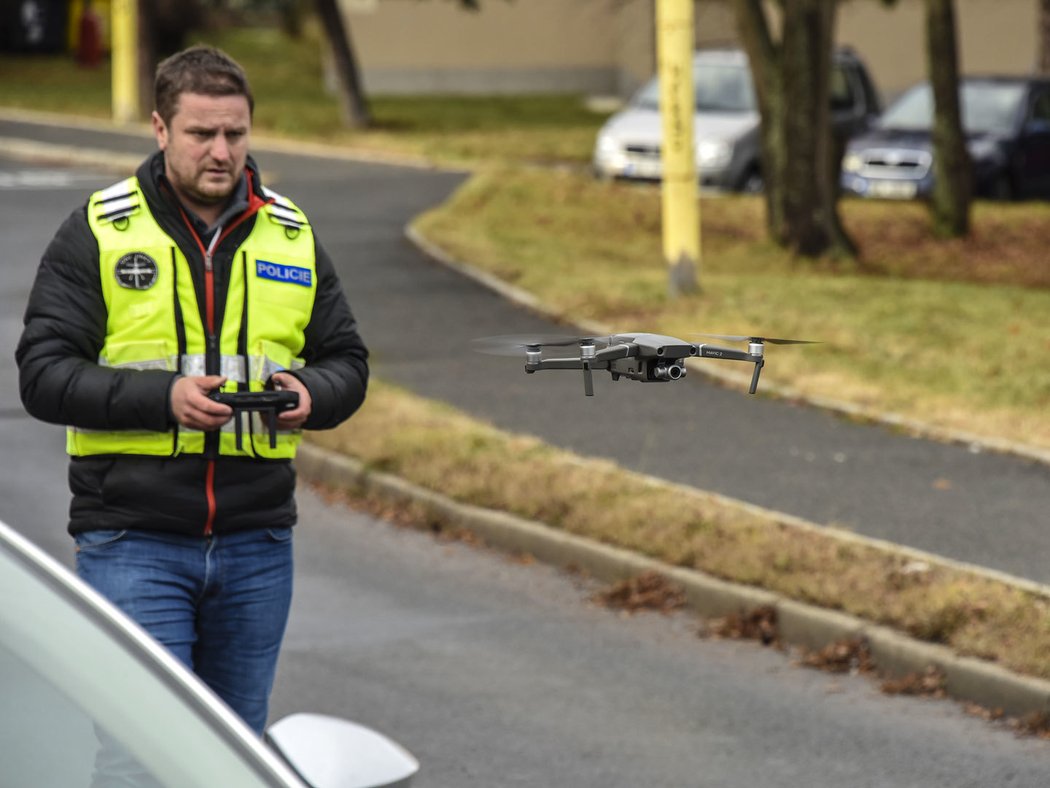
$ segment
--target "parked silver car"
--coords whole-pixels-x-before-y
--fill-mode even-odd
[[[55,561],[0,522],[0,745],[0,785],[40,788],[107,784],[94,775],[98,755],[104,752],[110,777],[115,763],[130,780],[118,783],[153,788],[299,788],[408,786],[419,763],[398,744],[376,732],[345,720],[306,714],[288,716],[267,730],[267,745],[171,655],[109,603]]]
[[[759,134],[760,120],[747,53],[735,48],[697,50],[692,64],[696,104],[694,127],[696,162],[701,185],[740,191],[760,191],[763,184]],[[660,153],[662,130],[659,108],[659,82],[653,77],[631,100],[627,106],[608,120],[597,136],[593,157],[594,172],[600,177],[657,180],[661,177]],[[879,100],[873,83],[862,61],[849,48],[836,51],[831,79],[832,125],[841,141],[865,127],[879,114]]]

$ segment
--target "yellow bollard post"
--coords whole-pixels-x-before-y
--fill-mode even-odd
[[[662,125],[662,206],[663,252],[669,268],[669,291],[672,297],[699,290],[697,275],[700,264],[699,194],[695,156],[694,129],[695,100],[692,65],[695,37],[694,29],[693,0],[657,0],[657,45]]]
[[[112,75],[111,82],[113,119],[120,123],[129,123],[138,119],[138,17],[137,0],[111,0],[111,63]]]

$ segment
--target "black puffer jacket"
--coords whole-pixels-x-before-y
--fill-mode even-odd
[[[88,225],[85,205],[64,222],[43,256],[26,310],[24,330],[16,352],[22,401],[30,414],[44,421],[90,429],[167,431],[175,427],[168,400],[176,372],[106,368],[96,364],[106,335],[107,312],[101,289],[98,245]],[[70,458],[69,483],[73,495],[69,528],[71,533],[87,530],[134,528],[202,535],[210,519],[214,533],[294,524],[296,516],[294,497],[295,473],[290,462],[205,455],[162,457],[111,455]],[[316,244],[317,286],[313,315],[305,331],[304,367],[294,372],[310,392],[313,407],[305,429],[330,429],[348,418],[363,403],[368,379],[367,352],[329,256]],[[198,303],[204,305],[203,257],[164,177],[163,154],[157,153],[141,165],[137,174],[149,208],[163,229],[174,239],[194,269]],[[235,228],[214,253],[216,315],[222,316],[233,253],[254,227],[254,216]],[[262,198],[258,169],[249,158],[250,182]]]

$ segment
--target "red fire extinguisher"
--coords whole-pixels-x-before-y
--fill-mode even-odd
[[[102,51],[101,19],[92,7],[91,0],[85,0],[84,6],[79,19],[79,32],[76,59],[81,65],[90,68],[97,67],[101,61]]]

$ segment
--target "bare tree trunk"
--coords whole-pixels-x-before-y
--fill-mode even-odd
[[[766,193],[768,230],[773,240],[805,257],[815,257],[827,254],[853,257],[857,250],[841,224],[837,206],[837,147],[832,136],[829,102],[834,22],[837,4],[834,0],[784,0],[781,40],[775,41],[761,0],[735,0],[739,32],[751,62],[762,120],[762,159]]]
[[[740,38],[749,57],[761,120],[760,128],[765,202],[767,210],[767,230],[770,238],[780,245],[786,245],[788,241],[785,212],[785,196],[787,151],[785,138],[783,69],[780,60],[780,52],[774,41],[761,0],[734,0],[734,7]]]
[[[1050,0],[1040,0],[1039,5],[1039,18],[1038,22],[1039,32],[1038,55],[1038,71],[1042,74],[1050,74]]]
[[[351,42],[348,29],[336,0],[316,0],[316,7],[323,27],[331,47],[340,91],[340,98],[344,121],[347,126],[353,128],[365,128],[371,124],[371,116],[365,99],[358,66]]]
[[[834,37],[836,15],[838,7],[838,0],[810,0],[816,27],[810,46],[815,41],[813,52],[816,67],[814,119],[813,128],[815,132],[814,148],[817,197],[817,217],[827,236],[828,251],[835,256],[855,257],[858,249],[842,223],[838,207],[840,171],[845,140],[836,135],[832,122],[831,99],[831,77],[833,66],[835,44]]]
[[[932,132],[934,185],[931,206],[935,234],[944,237],[960,237],[969,233],[969,215],[972,198],[972,162],[967,149],[961,118],[954,0],[926,0],[928,69],[934,98],[934,115]]]

